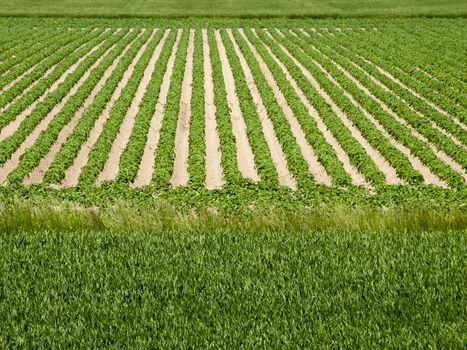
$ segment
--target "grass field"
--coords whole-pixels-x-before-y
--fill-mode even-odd
[[[266,16],[466,16],[465,3],[455,2],[349,2],[344,5],[333,2],[176,2],[95,2],[4,1],[0,14],[29,17],[0,17],[0,348],[118,347],[203,348],[465,348],[467,344],[466,264],[467,202],[467,18],[384,18],[285,19]],[[76,16],[113,17],[141,16],[150,18],[76,18]],[[224,18],[185,18],[192,15]]]
[[[162,16],[180,17],[185,16],[245,17],[286,16],[310,16],[321,17],[338,16],[342,17],[357,16],[399,17],[416,16],[467,16],[467,5],[465,1],[459,0],[409,0],[405,1],[397,0],[357,0],[343,1],[321,0],[198,0],[135,0],[131,1],[119,0],[92,1],[88,0],[64,0],[60,1],[44,0],[3,0],[0,10],[0,15],[53,16],[84,16],[101,17],[105,16],[116,17],[141,16],[145,17]]]
[[[0,239],[0,325],[0,344],[1,348],[66,347],[84,347],[241,348],[462,348],[466,346],[467,313],[466,274],[467,237],[463,231],[400,232],[330,231],[275,231],[263,232],[224,230],[203,232],[165,230],[130,232],[52,232],[1,234]]]

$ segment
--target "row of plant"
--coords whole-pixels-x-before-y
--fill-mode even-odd
[[[467,144],[467,135],[460,126],[454,123],[452,119],[448,118],[441,114],[420,98],[416,96],[406,89],[402,87],[397,83],[380,72],[376,67],[355,55],[350,55],[338,45],[335,44],[335,40],[330,40],[324,39],[327,45],[332,48],[335,52],[339,53],[339,56],[345,57],[348,61],[356,63],[359,66],[366,72],[378,80],[387,87],[394,98],[400,98],[409,106],[417,110],[426,117],[434,121],[438,125],[459,139],[464,145]],[[391,65],[382,60],[380,67],[385,70],[390,69]],[[395,77],[399,79],[400,74]],[[352,43],[352,39],[347,41]]]
[[[115,103],[110,111],[109,118],[107,119],[101,134],[90,152],[88,161],[86,165],[82,170],[79,180],[84,183],[90,184],[95,182],[99,174],[102,170],[106,162],[108,155],[121,124],[133,99],[146,67],[156,46],[162,38],[163,31],[159,30],[151,39],[152,30],[148,30],[147,44],[146,49],[141,48],[142,52],[141,56],[135,66],[132,74]]]
[[[226,33],[223,29],[219,34],[227,55],[228,61],[232,71],[235,82],[235,93],[239,100],[243,118],[246,126],[247,137],[254,156],[254,162],[260,178],[260,186],[265,186],[270,188],[278,186],[278,181],[277,172],[271,156],[271,152],[266,141],[262,128],[258,113],[250,91],[242,67],[230,40],[227,37]]]
[[[190,125],[189,142],[188,172],[190,177],[189,180],[189,185],[195,187],[204,187],[206,177],[205,154],[206,145],[205,132],[205,108],[204,85],[204,59],[202,34],[201,30],[196,30],[194,45],[193,72]]]
[[[350,161],[365,177],[369,182],[375,186],[379,186],[384,185],[386,181],[385,176],[369,156],[362,146],[352,135],[350,131],[327,103],[323,97],[312,85],[299,68],[286,54],[282,49],[278,47],[277,43],[269,38],[263,31],[259,30],[257,32],[262,41],[268,46],[286,67],[310,102],[317,110],[321,118],[329,130],[342,147],[349,157]],[[276,41],[283,39],[276,32],[270,31]],[[293,52],[299,57],[303,59],[303,54],[300,52]],[[286,46],[290,52],[290,47]],[[304,66],[310,71],[309,67]]]
[[[160,132],[159,143],[155,152],[154,169],[152,180],[157,188],[169,187],[171,177],[173,172],[173,168],[175,153],[175,138],[179,111],[180,109],[180,101],[182,89],[182,85],[186,63],[188,57],[187,52],[189,36],[189,30],[184,30],[180,42],[177,52],[173,69],[166,105],[164,111],[164,115]]]
[[[429,168],[442,179],[446,181],[451,186],[459,187],[463,182],[462,178],[443,162],[429,149],[425,143],[419,140],[411,134],[410,130],[399,123],[386,112],[379,104],[379,103],[363,92],[352,82],[342,74],[330,60],[327,56],[316,54],[316,51],[308,52],[308,57],[313,57],[324,67],[325,67],[334,78],[342,86],[374,117],[378,120],[389,134],[396,140],[408,148]],[[302,41],[302,48],[306,51],[311,44],[310,42]],[[412,182],[421,180],[420,175],[413,177]],[[407,172],[411,171],[413,173],[412,167],[406,168]],[[316,44],[317,40],[312,42]]]
[[[0,130],[28,108],[41,104],[48,96],[56,90],[58,86],[56,82],[62,77],[71,72],[70,70],[73,65],[95,46],[102,42],[106,38],[100,38],[96,32],[82,38],[76,43],[80,47],[59,63],[52,73],[40,81],[35,87],[13,103],[11,106],[2,113],[0,121]]]
[[[463,147],[457,145],[443,134],[439,131],[432,127],[432,122],[425,117],[418,115],[401,101],[393,96],[390,92],[386,91],[375,83],[359,70],[353,66],[345,56],[339,56],[335,50],[330,49],[319,40],[313,42],[320,51],[335,62],[338,61],[340,65],[365,86],[374,96],[382,101],[395,113],[426,137],[430,143],[434,144],[438,148],[442,150],[453,159],[463,166],[467,168],[467,161]]]
[[[407,158],[396,148],[392,145],[389,141],[376,127],[371,121],[367,119],[360,109],[352,103],[350,99],[344,94],[342,90],[333,83],[319,68],[306,53],[310,53],[308,46],[305,51],[300,44],[302,44],[298,38],[289,34],[286,40],[282,40],[285,47],[288,47],[289,52],[293,52],[295,56],[301,63],[313,76],[330,97],[341,109],[352,123],[373,148],[378,151],[395,170],[400,178],[410,184],[418,184],[423,180],[422,176],[414,170]],[[276,33],[275,40],[281,40],[281,37]],[[325,66],[323,61],[321,65]]]
[[[38,30],[31,33],[31,30],[28,28],[20,28],[16,29],[8,28],[8,30],[2,30],[1,35],[2,39],[0,43],[0,62],[5,62],[6,60],[14,58],[17,52],[19,52],[28,48],[36,43],[39,38],[44,35],[44,30]],[[49,31],[48,29],[45,31]]]
[[[29,87],[35,84],[43,78],[48,70],[55,66],[56,64],[64,59],[74,51],[78,49],[78,43],[80,43],[83,36],[83,32],[81,35],[70,35],[65,39],[57,42],[61,45],[51,53],[46,56],[44,60],[35,66],[33,70],[28,74],[24,76],[12,86],[0,95],[0,108],[4,108],[15,99],[22,95]],[[28,69],[33,67],[31,65]]]
[[[308,169],[308,165],[303,156],[291,129],[291,126],[285,116],[283,111],[276,98],[257,60],[244,39],[237,31],[233,31],[233,36],[250,68],[254,79],[255,84],[261,96],[269,118],[273,125],[275,133],[280,143],[286,158],[289,169],[295,177],[299,188],[305,187],[308,188],[314,184],[314,180]],[[334,155],[332,150],[323,138],[316,126],[308,116],[305,108],[293,93],[289,84],[284,77],[279,75],[280,79],[285,79],[279,82],[272,72],[270,67],[267,68],[273,77],[277,86],[281,86],[280,91],[284,96],[302,128],[307,136],[307,140],[317,154],[318,159],[322,158],[319,145],[327,145],[328,149],[325,150],[331,159]],[[261,57],[260,52],[261,48],[256,47],[255,49]],[[310,129],[311,133],[306,133],[306,129]],[[338,186],[344,183],[337,181]],[[293,100],[288,97],[295,96]],[[335,177],[332,181],[336,184]],[[306,119],[305,124],[302,119]],[[334,173],[330,173],[331,178]],[[295,104],[295,108],[291,107]],[[315,137],[308,137],[311,135]]]
[[[11,58],[0,64],[0,72],[1,76],[0,81],[0,90],[11,81],[13,80],[28,68],[32,66],[38,62],[59,46],[57,45],[57,41],[65,37],[69,37],[71,33],[62,32],[62,33],[54,31],[48,31],[39,39],[41,39],[39,43],[35,45],[34,44],[30,45],[23,51],[15,52],[15,57]]]
[[[71,166],[84,142],[88,139],[91,131],[96,121],[107,108],[114,102],[112,97],[116,88],[121,82],[125,72],[129,69],[130,64],[143,44],[148,38],[149,32],[144,33],[133,31],[128,35],[127,39],[128,43],[124,50],[124,55],[120,58],[118,63],[114,70],[101,89],[76,126],[74,131],[62,146],[44,177],[44,182],[48,184],[53,183],[60,183],[63,179],[65,175],[65,171]]]
[[[84,59],[72,73],[67,76],[64,82],[59,85],[57,89],[49,93],[45,99],[39,103],[29,116],[23,121],[15,133],[1,142],[0,145],[0,164],[4,164],[11,155],[22,143],[41,121],[42,119],[46,117],[51,110],[65,98],[70,90],[98,57],[108,48],[109,42],[107,41],[102,42],[102,38],[96,38],[93,46],[103,44],[91,55],[86,57],[82,55]]]
[[[103,47],[92,54],[88,59],[96,62],[97,66],[92,67],[87,72],[89,75],[75,93],[69,97],[62,109],[55,115],[45,131],[41,134],[32,147],[27,150],[21,157],[21,161],[17,168],[12,172],[8,178],[9,182],[19,182],[37,166],[41,158],[45,155],[56,140],[60,132],[63,128],[79,110],[106,70],[112,63],[128,43],[127,40],[121,40],[125,34],[123,31],[110,38]]]
[[[406,85],[434,104],[464,122],[467,120],[466,112],[467,102],[467,97],[459,91],[464,88],[460,86],[454,89],[452,84],[447,84],[433,77],[430,77],[428,73],[421,69],[416,65],[410,62],[411,59],[401,59],[401,51],[405,52],[407,56],[413,56],[413,51],[402,46],[396,53],[387,46],[383,46],[376,40],[369,40],[342,40],[340,44],[353,52],[360,53],[363,51],[365,57],[383,68],[397,78]],[[437,68],[442,70],[446,64],[443,61],[443,65]]]
[[[225,184],[228,189],[230,185],[241,184],[246,184],[247,180],[243,180],[238,168],[237,159],[237,154],[235,142],[235,138],[232,131],[232,125],[229,107],[227,101],[227,97],[225,89],[225,83],[222,72],[220,59],[214,34],[211,30],[208,30],[208,42],[210,50],[210,55],[214,88],[214,98],[216,109],[216,114],[217,130],[220,142],[221,162]]]
[[[147,142],[151,142],[154,140],[148,140],[147,136],[151,121],[153,117],[156,106],[159,96],[164,74],[167,68],[167,64],[176,40],[176,31],[172,30],[168,37],[157,62],[149,83],[135,118],[135,123],[128,143],[120,159],[118,181],[128,184],[133,183],[138,171],[140,162]]]

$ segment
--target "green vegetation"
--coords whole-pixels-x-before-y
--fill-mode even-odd
[[[94,1],[88,0],[3,0],[0,11],[0,15],[44,16],[129,17],[133,16],[148,17],[168,16],[175,17],[193,16],[238,17],[295,16],[303,17],[308,16],[324,17],[335,16],[347,17],[352,16],[363,16],[367,17],[376,16],[398,17],[413,16],[467,16],[467,5],[465,1],[459,0],[445,0],[441,1],[431,0],[382,0],[378,1],[366,0],[335,1],[329,0],[135,0],[131,1],[121,0]]]
[[[466,278],[467,235],[460,231],[432,231],[428,232],[327,230],[321,231],[255,231],[229,230],[193,231],[165,230],[132,232],[117,231],[37,232],[1,233],[0,240],[0,343],[1,348],[116,347],[208,348],[324,348],[332,346],[348,348],[462,348],[466,346],[467,313]]]

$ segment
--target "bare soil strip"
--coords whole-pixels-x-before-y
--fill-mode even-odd
[[[285,97],[278,86],[272,74],[267,65],[259,54],[256,49],[251,43],[245,34],[243,30],[239,29],[240,33],[245,40],[258,63],[262,72],[268,83],[289,124],[295,139],[308,166],[309,171],[317,183],[324,184],[328,186],[332,186],[332,179],[327,173],[325,169],[319,161],[312,147],[308,142],[301,126],[287,102]]]
[[[464,181],[467,182],[467,173],[463,167],[450,157],[444,152],[440,150],[438,150],[436,146],[429,142],[427,138],[421,134],[413,127],[409,123],[399,116],[382,101],[371,93],[368,89],[364,86],[340,65],[325,55],[323,54],[326,58],[331,62],[350,80],[362,91],[370,97],[380,105],[382,109],[401,124],[408,128],[411,132],[413,136],[427,144],[431,150],[435,153],[437,157],[447,164],[455,171],[464,178]],[[316,47],[312,46],[313,49],[321,54],[322,54]]]
[[[83,167],[87,164],[89,154],[101,134],[105,124],[110,115],[110,111],[120,96],[122,91],[126,85],[136,65],[146,48],[149,42],[149,38],[141,47],[128,67],[109,100],[102,113],[96,121],[87,140],[82,145],[79,152],[72,165],[66,170],[65,175],[60,187],[73,187],[77,185]],[[137,39],[145,32],[145,28],[138,35]]]
[[[277,58],[269,47],[263,43],[263,44],[270,55],[279,66],[299,98],[307,109],[308,113],[315,121],[318,128],[325,138],[327,142],[331,145],[344,168],[351,178],[354,185],[363,186],[369,188],[370,186],[366,181],[363,175],[351,163],[347,153],[346,153],[322,120],[317,111],[311,104],[290,73],[282,62]],[[272,38],[272,36],[266,31],[267,35]]]
[[[12,87],[18,82],[33,71],[39,65],[49,57],[45,57],[41,59],[41,60],[25,71],[9,83],[4,86],[4,87],[0,89],[0,94],[1,94],[8,90]]]
[[[0,132],[0,141],[2,141],[15,133],[23,121],[30,115],[37,105],[45,99],[49,94],[53,92],[58,88],[60,84],[64,82],[67,77],[74,72],[81,63],[83,61],[97,50],[104,44],[105,40],[100,43],[94,47],[88,52],[80,58],[64,72],[62,76],[52,84],[50,88],[39,98],[31,104],[24,110],[12,121],[3,128]]]
[[[86,99],[83,104],[66,126],[62,129],[53,145],[45,156],[40,161],[37,167],[25,178],[24,183],[26,185],[37,184],[42,182],[45,175],[56,156],[65,142],[72,133],[86,111],[91,105],[95,98],[112,74],[121,59],[130,48],[136,38],[135,37],[122,51],[119,55],[107,69],[90,94]],[[128,35],[132,30],[131,28],[126,35]]]
[[[275,134],[274,127],[267,113],[267,111],[260,94],[255,84],[252,73],[245,59],[232,34],[231,29],[227,29],[227,33],[233,45],[235,51],[239,59],[244,75],[247,84],[251,94],[262,126],[263,132],[271,154],[272,159],[278,175],[279,184],[290,188],[294,190],[297,188],[297,184],[293,174],[289,171],[285,154],[279,141]]]
[[[359,142],[376,165],[382,172],[385,176],[387,184],[393,185],[400,184],[404,184],[404,182],[400,179],[395,170],[389,163],[377,150],[373,148],[342,110],[336,104],[327,93],[319,84],[312,75],[283,45],[278,43],[279,46],[301,71],[303,75],[307,78],[314,88],[326,102],[343,123],[349,130],[354,138]]]
[[[237,161],[239,170],[243,177],[252,179],[254,181],[259,181],[260,179],[255,167],[254,156],[247,137],[247,130],[240,107],[240,102],[235,92],[235,82],[226,53],[225,48],[222,42],[219,30],[215,30],[215,34],[222,70],[231,118],[233,133],[236,141],[237,153]]]
[[[148,132],[147,139],[137,174],[132,187],[142,187],[150,184],[154,171],[155,152],[159,141],[161,128],[164,115],[164,111],[169,91],[171,78],[178,48],[183,29],[178,29],[176,40],[172,49],[171,55],[168,61],[166,70],[164,74],[155,111],[151,120]]]
[[[36,141],[47,128],[54,118],[62,109],[71,97],[74,95],[90,76],[92,72],[112,50],[116,46],[113,45],[91,65],[61,101],[47,114],[27,137],[19,147],[13,154],[11,158],[0,168],[0,183],[5,182],[8,176],[18,165],[20,163],[21,157],[29,148],[33,146]]]
[[[120,159],[123,152],[129,140],[135,123],[135,119],[147,88],[151,79],[154,70],[170,31],[168,28],[157,45],[141,79],[130,106],[123,120],[118,133],[114,140],[105,165],[102,171],[99,175],[96,181],[96,185],[101,185],[103,182],[115,180],[118,175]],[[152,40],[158,30],[154,30],[149,38]]]
[[[189,144],[190,119],[191,115],[191,98],[192,92],[193,70],[194,39],[195,33],[195,29],[190,29],[184,75],[182,83],[182,88],[180,100],[179,109],[175,139],[175,155],[172,176],[170,182],[173,187],[186,186],[189,180],[188,166]]]
[[[205,116],[205,130],[206,154],[205,161],[206,175],[205,184],[208,189],[221,189],[224,183],[221,162],[220,142],[217,130],[216,113],[216,109],[214,97],[214,89],[212,73],[212,68],[210,55],[210,51],[207,34],[207,30],[203,28],[202,32],[204,65]]]
[[[355,106],[361,111],[384,136],[392,145],[407,157],[413,168],[419,172],[423,176],[425,184],[430,184],[441,187],[447,187],[447,184],[434,174],[421,162],[419,158],[412,154],[411,150],[403,145],[393,138],[379,122],[359,103],[331,76],[327,70],[312,58],[312,61],[327,77],[330,81],[343,91],[344,94],[351,102]]]

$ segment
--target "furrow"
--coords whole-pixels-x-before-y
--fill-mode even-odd
[[[73,73],[84,60],[96,51],[104,44],[105,40],[94,47],[88,52],[80,58],[64,72],[60,78],[54,82],[48,90],[38,99],[31,104],[23,111],[12,121],[3,128],[0,132],[0,142],[13,135],[19,127],[23,121],[27,118],[39,103],[43,101],[47,96],[49,94],[53,92],[58,88],[61,83],[63,83],[68,76]]]
[[[193,70],[194,39],[195,33],[194,29],[190,29],[187,53],[184,75],[182,83],[179,112],[175,137],[175,154],[172,177],[170,182],[173,187],[186,186],[189,180],[188,165],[189,141],[191,105]]]
[[[222,71],[229,105],[232,125],[232,130],[236,141],[237,151],[237,160],[239,169],[243,177],[252,179],[254,181],[259,181],[260,179],[255,166],[253,153],[247,137],[247,129],[242,114],[239,101],[235,93],[235,83],[234,79],[224,46],[221,39],[219,29],[214,32],[220,58]]]
[[[443,151],[438,149],[436,146],[429,142],[429,140],[419,132],[411,125],[407,121],[400,117],[388,106],[364,86],[348,72],[341,66],[336,62],[317,49],[316,47],[312,46],[313,50],[317,51],[325,57],[331,62],[350,80],[362,91],[368,96],[378,103],[382,107],[384,111],[390,115],[395,119],[401,124],[408,128],[411,132],[413,136],[427,144],[432,151],[436,154],[438,158],[448,165],[456,172],[461,175],[465,182],[467,182],[467,173],[463,167]]]
[[[273,125],[269,117],[265,106],[254,80],[250,69],[232,34],[231,29],[227,29],[227,33],[233,45],[235,51],[239,59],[248,87],[253,99],[263,130],[264,135],[270,151],[278,176],[280,185],[288,187],[295,190],[297,186],[296,180],[288,168],[286,157],[283,151],[279,141],[275,133]]]
[[[74,116],[60,132],[56,140],[46,155],[41,160],[37,167],[25,178],[24,183],[26,185],[37,184],[42,182],[45,175],[61,148],[66,141],[73,132],[85,112],[86,112],[93,102],[95,98],[104,86],[106,82],[110,77],[121,59],[129,49],[136,39],[129,43],[106,70],[90,94],[86,99],[83,104]],[[127,34],[131,33],[132,29],[131,28]]]
[[[270,55],[281,69],[297,95],[300,99],[308,111],[308,113],[315,121],[318,128],[325,138],[327,142],[331,145],[339,160],[342,164],[346,172],[348,173],[352,180],[352,184],[359,186],[369,187],[369,185],[362,174],[351,163],[347,154],[337,140],[329,130],[320,117],[318,112],[309,101],[292,76],[285,66],[265,43],[263,44]]]
[[[101,185],[103,182],[115,180],[118,174],[120,159],[123,152],[130,138],[132,132],[139,106],[141,103],[157,62],[170,30],[168,28],[155,49],[147,67],[144,72],[143,78],[140,82],[134,97],[122,123],[118,134],[113,143],[109,155],[102,171],[99,175],[96,181],[96,185]],[[155,36],[156,31],[153,31],[150,40]]]
[[[404,182],[400,179],[395,170],[381,154],[377,150],[373,148],[342,110],[336,104],[327,93],[319,84],[307,69],[285,48],[282,44],[278,43],[279,46],[283,51],[295,64],[301,71],[304,76],[305,76],[315,89],[349,130],[354,138],[359,142],[373,161],[383,173],[386,179],[386,183],[393,185],[404,184]]]
[[[20,146],[5,163],[0,170],[0,183],[4,183],[8,176],[18,165],[20,163],[21,157],[29,148],[33,146],[35,142],[39,137],[47,128],[50,123],[65,105],[70,98],[78,91],[81,86],[88,78],[92,72],[112,50],[114,46],[112,46],[89,67],[86,71],[60,102],[54,106],[52,110],[47,114],[27,137]],[[94,53],[99,47],[103,45],[105,40],[91,50]]]
[[[205,102],[205,121],[206,157],[205,161],[206,175],[205,184],[208,189],[221,189],[224,183],[221,162],[220,142],[217,130],[216,113],[216,108],[214,98],[214,90],[211,61],[210,51],[207,34],[207,29],[202,29],[204,65],[204,80]]]
[[[77,186],[80,174],[83,168],[87,163],[89,154],[100,135],[108,118],[109,118],[111,109],[119,97],[123,89],[126,85],[133,72],[134,68],[145,50],[149,42],[149,38],[142,46],[128,67],[118,85],[104,109],[104,110],[96,121],[86,141],[82,145],[73,163],[65,172],[65,176],[59,187],[73,187]],[[138,35],[139,38],[145,31],[144,28]]]

